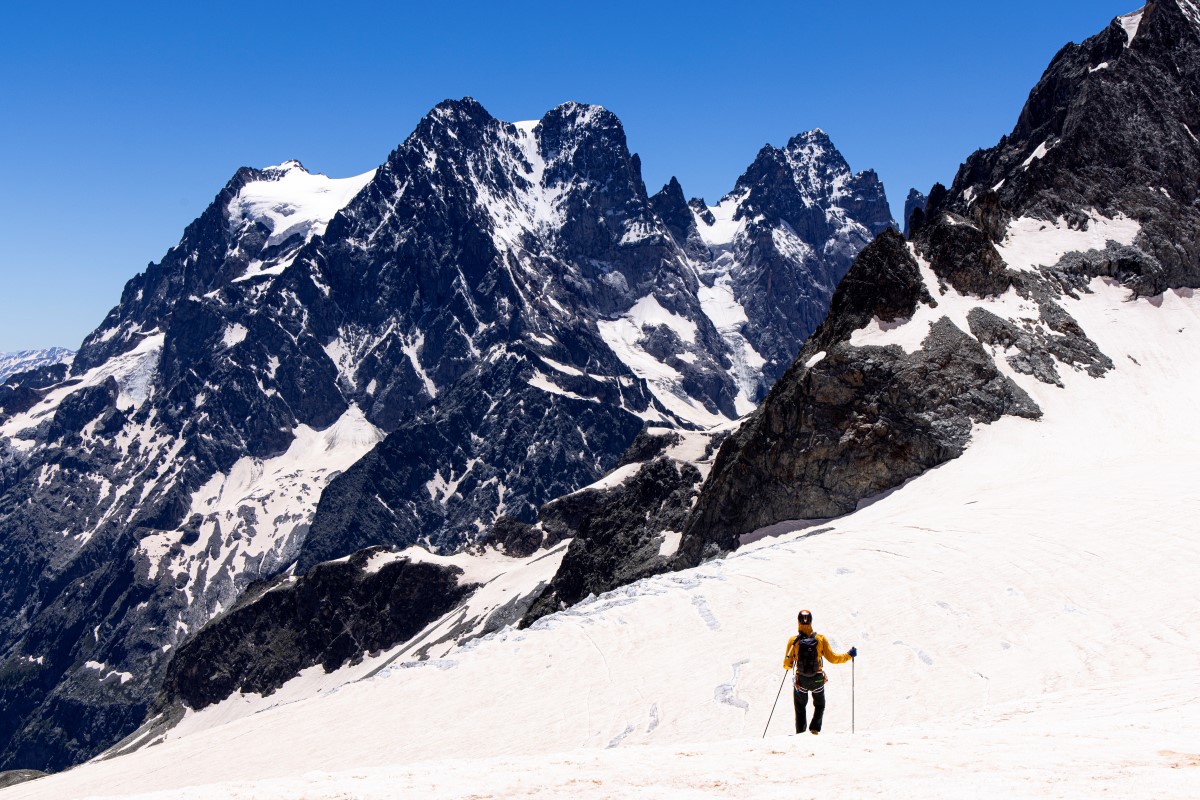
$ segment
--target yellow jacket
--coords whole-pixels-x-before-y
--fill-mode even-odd
[[[823,670],[823,659],[828,659],[831,663],[840,664],[851,660],[849,653],[841,654],[834,652],[826,638],[819,633],[814,635],[818,643],[818,671]],[[796,642],[801,636],[797,635],[789,639],[783,663],[784,670],[789,670],[794,666],[796,658]],[[798,625],[800,634],[807,635],[813,633],[810,625]]]

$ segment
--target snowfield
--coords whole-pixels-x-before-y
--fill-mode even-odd
[[[1200,562],[1196,355],[1200,350],[1200,300],[1186,290],[1140,300],[1098,278],[1082,299],[1063,303],[1117,367],[1101,380],[1063,368],[1064,389],[1013,374],[1046,412],[1041,422],[1010,418],[978,428],[965,455],[830,523],[798,523],[695,570],[645,580],[547,618],[527,631],[504,630],[428,662],[388,668],[324,693],[227,722],[205,711],[186,721],[161,745],[5,790],[7,798],[148,797],[171,798],[598,797],[796,796],[981,797],[1195,797],[1200,790],[1200,620],[1196,588]],[[781,677],[782,652],[799,607],[809,607],[836,649],[860,648],[855,667],[830,665],[829,704],[823,736],[790,736],[792,714],[786,690],[761,741]]]

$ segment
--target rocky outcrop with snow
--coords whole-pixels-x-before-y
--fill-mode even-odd
[[[1200,282],[1200,223],[1195,206],[1200,184],[1200,142],[1189,132],[1200,111],[1195,87],[1200,77],[1200,15],[1187,0],[1161,0],[1117,21],[1088,41],[1062,49],[1034,89],[1013,132],[992,149],[973,154],[962,167],[950,189],[935,185],[907,243],[886,235],[861,254],[835,296],[829,316],[767,399],[722,449],[685,532],[680,552],[683,563],[696,563],[706,552],[736,547],[739,535],[781,520],[830,517],[853,511],[858,503],[963,452],[973,425],[1006,414],[1037,416],[1041,411],[1012,382],[1013,375],[1031,375],[1043,383],[1061,387],[1066,369],[1102,380],[1115,364],[1072,314],[1073,300],[1099,289],[1099,282],[1117,282],[1139,295],[1160,296],[1168,290],[1189,294]]]
[[[369,548],[343,560],[322,564],[300,578],[279,577],[241,598],[236,607],[183,644],[167,670],[162,689],[164,711],[173,700],[198,711],[237,692],[269,694],[306,669],[318,665],[328,672],[407,640],[460,604],[479,585],[460,581],[463,569],[405,558],[389,558],[383,548]]]

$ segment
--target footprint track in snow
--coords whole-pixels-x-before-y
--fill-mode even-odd
[[[905,647],[913,651],[916,656],[924,663],[929,666],[932,666],[934,662],[931,656],[923,650],[915,646],[909,645],[902,641],[898,640],[893,644]]]
[[[749,659],[744,659],[733,664],[733,676],[730,682],[718,685],[714,691],[714,698],[720,703],[726,704],[740,709],[747,713],[749,709],[749,703],[735,694],[737,684],[742,667],[749,662]]]
[[[709,628],[710,630],[717,631],[721,628],[720,623],[712,612],[704,598],[698,595],[692,597],[692,603],[701,617]]]

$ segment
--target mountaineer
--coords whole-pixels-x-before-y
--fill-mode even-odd
[[[846,654],[839,654],[834,652],[825,636],[814,632],[812,628],[812,613],[808,610],[801,610],[798,615],[799,634],[789,639],[783,665],[785,670],[795,668],[794,690],[793,697],[794,701],[796,733],[805,731],[806,713],[809,692],[813,694],[814,714],[808,730],[815,735],[820,733],[825,706],[824,684],[828,681],[822,668],[824,658],[837,665],[852,660],[857,654],[857,648],[852,646]]]

